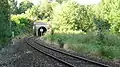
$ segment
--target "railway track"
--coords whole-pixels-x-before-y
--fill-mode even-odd
[[[110,66],[105,64],[93,61],[82,57],[78,56],[68,53],[64,52],[54,48],[50,47],[46,46],[48,45],[43,45],[39,43],[37,41],[36,42],[34,37],[29,37],[31,38],[27,38],[26,41],[27,45],[31,46],[31,47],[40,52],[58,61],[61,63],[62,63],[70,67],[110,67]]]

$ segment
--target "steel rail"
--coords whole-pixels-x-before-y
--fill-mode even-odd
[[[67,62],[56,57],[51,55],[52,54],[49,54],[41,50],[37,47],[36,47],[31,44],[29,43],[31,42],[27,42],[30,40],[26,40],[27,45],[28,45],[38,51],[54,59],[70,67],[77,67]]]
[[[66,55],[76,58],[82,60],[95,64],[103,67],[109,67],[111,66],[101,63],[88,59],[87,59],[83,57],[78,56],[68,53],[62,51],[51,47],[45,46],[47,45],[42,45],[39,43],[35,41],[33,41],[37,44],[39,44],[39,45],[52,50]]]

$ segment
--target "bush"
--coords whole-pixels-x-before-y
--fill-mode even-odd
[[[29,19],[27,17],[25,14],[20,14],[22,15],[17,14],[19,15],[12,15],[11,19],[12,25],[12,31],[14,31],[16,37],[16,35],[18,35],[29,32],[31,32],[32,28],[32,23],[30,22],[33,22]]]

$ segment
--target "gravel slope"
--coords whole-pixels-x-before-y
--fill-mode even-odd
[[[57,62],[59,61],[56,61],[53,59],[49,57],[44,55],[44,54],[39,53],[30,47],[26,45],[23,39],[21,41],[20,39],[17,43],[16,41],[14,46],[13,44],[7,46],[7,47],[2,49],[0,52],[0,67],[69,67],[65,65],[62,65],[64,64]]]

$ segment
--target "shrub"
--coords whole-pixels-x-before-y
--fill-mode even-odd
[[[19,15],[12,15],[11,17],[12,27],[12,31],[14,31],[15,35],[19,35],[24,33],[31,32],[32,29],[31,24],[32,24],[30,19],[27,18],[25,14],[20,14],[22,15],[17,14]]]

